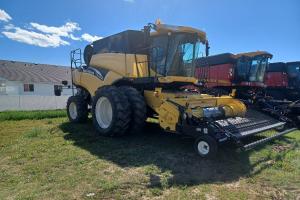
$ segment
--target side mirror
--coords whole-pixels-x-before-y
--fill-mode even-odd
[[[68,85],[68,81],[67,80],[63,80],[62,83],[65,87],[66,86]]]

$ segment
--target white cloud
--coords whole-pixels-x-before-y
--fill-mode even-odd
[[[4,11],[5,10],[0,9],[0,21],[4,21],[7,22],[12,19],[10,15]]]
[[[81,38],[79,37],[77,37],[72,34],[70,34],[69,37],[73,40],[77,41],[81,41]]]
[[[37,30],[42,32],[45,33],[50,34],[54,34],[60,36],[66,37],[70,37],[70,35],[69,34],[75,31],[77,31],[81,30],[81,29],[78,23],[72,22],[67,22],[66,24],[59,27],[58,27],[43,25],[37,23],[31,22],[30,25]]]
[[[54,34],[44,34],[26,30],[18,27],[10,27],[9,31],[3,31],[2,34],[4,35],[8,38],[16,41],[24,43],[41,47],[58,47],[62,45],[69,45],[70,43],[64,40],[59,36]]]
[[[82,34],[81,38],[86,41],[88,42],[92,42],[96,40],[102,39],[104,37],[97,36],[93,36],[87,33],[83,33],[85,34]]]
[[[64,45],[70,45],[70,43],[64,39],[67,39],[77,41],[81,41],[83,40],[88,42],[92,42],[96,40],[103,38],[98,36],[93,36],[87,33],[85,33],[80,36],[75,36],[74,33],[76,31],[80,31],[81,29],[78,23],[72,22],[68,22],[61,26],[56,27],[54,26],[49,26],[33,22],[31,22],[29,26],[24,26],[23,28],[14,26],[13,24],[8,24],[3,27],[4,30],[2,32],[3,35],[12,40],[24,43],[41,47],[58,47]]]
[[[4,30],[10,30],[15,28],[16,27],[12,24],[9,24],[4,26]]]

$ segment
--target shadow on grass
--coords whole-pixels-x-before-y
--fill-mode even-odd
[[[195,185],[205,183],[231,182],[250,175],[253,168],[261,163],[267,160],[263,159],[251,165],[248,152],[237,152],[233,149],[227,147],[221,148],[217,157],[212,160],[204,160],[197,156],[193,149],[193,140],[180,137],[176,135],[165,133],[156,124],[147,124],[142,134],[136,135],[132,135],[116,138],[101,137],[97,136],[90,120],[87,124],[72,124],[68,122],[60,125],[60,129],[67,134],[64,139],[74,141],[75,145],[90,152],[92,154],[102,159],[108,160],[122,167],[141,167],[145,166],[145,174],[149,176],[151,182],[150,187],[161,187],[163,183],[161,174],[168,171],[171,175],[167,180],[167,186],[178,185]]]

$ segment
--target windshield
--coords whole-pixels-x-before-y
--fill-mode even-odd
[[[167,76],[179,76],[192,77],[194,74],[194,60],[199,57],[203,55],[202,49],[199,49],[203,46],[194,34],[180,33],[178,34],[174,34],[170,36],[165,35],[163,36],[157,36],[152,38],[152,46],[150,54],[151,60],[151,67],[158,75]]]
[[[268,58],[266,57],[255,57],[254,59],[245,57],[241,57],[243,58],[238,59],[237,66],[237,77],[239,81],[261,82],[263,82],[264,78],[264,76],[268,63]]]

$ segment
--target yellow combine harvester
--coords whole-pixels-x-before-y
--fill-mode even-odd
[[[182,89],[186,85],[197,85],[198,81],[194,78],[194,61],[204,54],[208,55],[209,47],[205,32],[189,27],[164,25],[158,22],[154,24],[149,24],[141,31],[128,30],[96,41],[86,47],[84,51],[84,60],[86,65],[81,64],[81,50],[75,50],[71,52],[72,81],[77,89],[77,93],[69,98],[67,105],[68,116],[71,122],[84,122],[88,116],[88,106],[90,106],[94,125],[99,134],[106,136],[119,136],[133,132],[140,132],[148,116],[157,118],[161,128],[168,132],[195,137],[195,148],[198,154],[203,157],[210,157],[216,154],[219,144],[228,141],[232,141],[246,149],[248,149],[294,130],[290,129],[276,134],[270,137],[244,145],[243,139],[264,131],[284,126],[286,123],[269,119],[257,119],[246,117],[247,107],[240,101],[229,96],[216,97],[204,94],[198,94]]]

